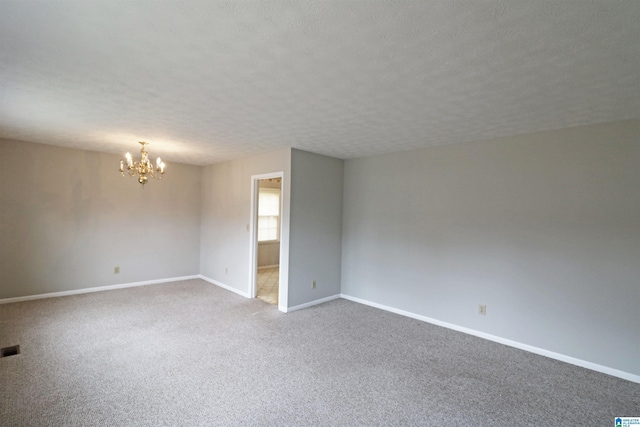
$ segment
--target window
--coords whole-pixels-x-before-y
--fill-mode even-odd
[[[259,188],[258,209],[258,242],[273,241],[279,241],[280,214],[280,189],[266,188]]]

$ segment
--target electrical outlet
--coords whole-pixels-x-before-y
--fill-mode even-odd
[[[481,304],[480,306],[479,304],[478,313],[481,315],[486,315],[486,305]]]
[[[312,285],[312,289],[316,289],[316,280],[313,280]]]
[[[228,267],[226,267],[225,270],[225,274],[228,274]]]
[[[120,268],[121,267],[117,266],[115,267],[114,268],[114,274],[119,274],[120,272]]]

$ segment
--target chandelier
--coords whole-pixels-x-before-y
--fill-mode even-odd
[[[130,153],[126,152],[126,168],[125,165],[125,160],[121,159],[119,169],[122,175],[125,176],[125,169],[129,176],[133,177],[137,175],[138,177],[138,182],[144,186],[148,180],[148,176],[160,180],[164,173],[165,163],[161,161],[160,157],[157,158],[155,166],[149,161],[148,152],[146,149],[147,142],[138,142],[142,145],[141,152],[141,159],[134,162]]]

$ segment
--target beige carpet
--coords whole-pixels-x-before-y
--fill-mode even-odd
[[[5,426],[295,426],[318,425],[530,426],[549,425],[613,426],[615,416],[640,416],[640,385],[344,300],[338,300],[285,315],[263,301],[246,299],[199,280],[181,282],[11,304],[0,305],[0,348],[20,343],[22,354],[0,359],[0,425]]]

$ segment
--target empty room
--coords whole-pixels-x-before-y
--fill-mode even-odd
[[[78,1],[0,0],[0,426],[439,426],[640,425],[640,2],[633,0],[504,0]]]

